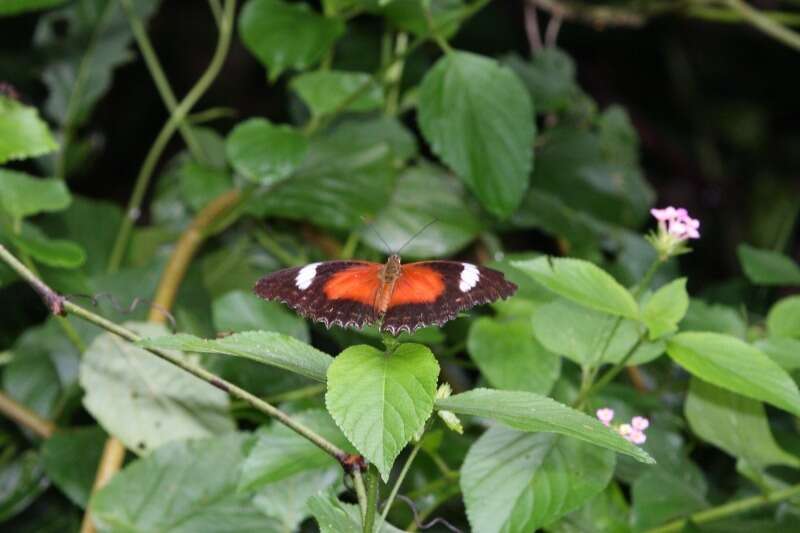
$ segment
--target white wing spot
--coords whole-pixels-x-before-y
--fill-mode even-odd
[[[460,276],[459,289],[463,292],[467,292],[476,286],[480,277],[480,273],[477,267],[474,265],[466,263],[462,263],[464,267]]]
[[[309,288],[313,281],[316,275],[316,271],[317,267],[320,263],[312,263],[307,265],[300,269],[296,277],[295,282],[296,286],[301,290],[305,290]]]

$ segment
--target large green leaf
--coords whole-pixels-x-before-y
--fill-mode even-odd
[[[562,516],[580,507],[584,502],[604,489],[612,477],[615,461],[614,453],[579,441],[548,433],[532,434],[498,426],[490,429],[471,447],[461,469],[460,481],[470,525],[474,531],[482,533],[534,531],[553,522]]]
[[[548,528],[548,533],[630,533],[628,503],[619,485],[615,483],[610,483],[605,490],[591,499],[577,510],[569,514]]]
[[[689,305],[689,298],[686,289],[686,278],[679,278],[660,288],[647,300],[642,309],[642,320],[649,330],[650,340],[656,339],[666,334],[676,331],[679,323],[685,315]]]
[[[439,366],[431,351],[423,345],[407,343],[399,345],[391,354],[386,354],[370,346],[362,345],[350,347],[337,356],[328,371],[328,390],[326,396],[326,406],[340,428],[361,454],[376,466],[386,482],[395,459],[409,441],[423,426],[432,413]]]
[[[133,38],[128,21],[119,1],[112,0],[76,0],[63,8],[47,13],[40,17],[34,35],[34,41],[48,61],[41,76],[50,92],[44,109],[62,125],[69,120],[75,126],[82,124],[89,116],[94,106],[110,87],[113,70],[131,59],[129,45]],[[134,0],[132,5],[140,19],[147,20],[158,5],[158,0]]]
[[[630,443],[616,432],[600,423],[597,419],[543,396],[528,392],[506,391],[480,388],[435,401],[437,409],[447,410],[459,414],[478,416],[497,420],[515,429],[528,432],[550,432],[569,436],[605,448],[629,455],[642,462],[649,463],[653,462],[652,458],[640,448]]]
[[[127,447],[140,453],[147,453],[167,442],[194,437],[202,437],[234,430],[234,424],[228,413],[229,401],[226,394],[175,366],[109,333],[104,333],[96,338],[84,353],[81,367],[80,382],[86,393],[83,399],[84,406],[107,431],[124,443]],[[152,324],[131,323],[127,326],[145,336],[164,335],[166,328]]]
[[[58,415],[59,406],[66,402],[77,381],[80,362],[80,353],[64,334],[54,319],[50,319],[44,325],[27,329],[14,344],[10,352],[12,359],[3,369],[3,388],[10,397],[46,418],[51,419]]]
[[[486,317],[476,320],[471,326],[467,343],[467,350],[491,385],[499,389],[526,391],[542,394],[548,394],[559,376],[561,367],[560,358],[547,350],[534,338],[531,321],[527,318],[512,320],[497,320]]]
[[[280,0],[251,0],[243,7],[239,20],[239,31],[245,46],[268,68],[270,80],[275,81],[284,70],[291,68],[301,70],[313,66],[324,56],[345,28],[341,19],[324,17],[311,10],[306,4],[285,2]]]
[[[794,381],[780,366],[753,346],[733,337],[716,333],[684,332],[674,336],[667,342],[667,354],[692,374],[710,383],[745,396],[766,402],[796,414],[800,414],[800,394]]]
[[[766,321],[767,329],[770,335],[778,337],[783,337],[800,338],[800,295],[796,295],[779,300],[769,311]]]
[[[620,362],[644,335],[643,325],[624,318],[614,330],[618,318],[581,306],[563,298],[559,298],[538,308],[533,316],[532,323],[536,339],[550,352],[564,356],[581,365],[593,365]],[[642,341],[628,360],[627,365],[637,365],[649,362],[663,354],[665,346],[663,341],[650,342]]]
[[[401,30],[425,37],[431,33],[432,27],[440,37],[448,38],[456,32],[462,19],[461,15],[464,8],[464,0],[439,0],[425,4],[417,0],[380,0],[376,2],[372,0],[360,0],[360,2],[379,6],[377,11],[383,15],[388,21]]]
[[[511,70],[488,58],[464,52],[453,52],[445,55],[426,74],[420,87],[418,119],[422,132],[434,152],[463,179],[488,211],[500,218],[506,218],[518,207],[528,186],[528,179],[533,163],[533,144],[535,133],[533,109],[525,87]]]
[[[334,494],[342,491],[342,466],[338,465],[324,469],[310,470],[304,471],[280,482],[268,485],[259,490],[253,500],[256,507],[271,518],[279,521],[279,532],[286,533],[300,530],[300,524],[311,515],[310,500],[321,492],[329,491]]]
[[[475,211],[468,206],[462,186],[441,169],[432,165],[425,164],[409,168],[399,177],[391,202],[361,234],[365,242],[374,248],[388,253],[405,245],[403,252],[405,257],[447,257],[460,250],[480,233],[482,225]],[[387,250],[383,241],[391,247]]]
[[[58,268],[76,268],[82,266],[86,259],[86,253],[80,246],[73,242],[61,239],[49,239],[38,227],[26,222],[20,226],[20,233],[10,236],[10,240],[20,249],[42,264]]]
[[[48,476],[52,481],[72,502],[81,507],[85,508],[89,499],[106,438],[106,433],[96,426],[81,428],[72,428],[57,432],[42,444],[42,458],[45,470]]]
[[[275,483],[309,470],[322,470],[334,467],[340,469],[338,462],[310,441],[284,426],[277,423],[257,430],[255,442],[242,466],[242,474],[239,487],[240,491],[258,490],[267,485]],[[343,449],[352,450],[351,446],[329,414],[322,410],[310,410],[292,416],[296,421]]]
[[[282,304],[255,298],[251,292],[239,291],[232,291],[214,300],[212,307],[214,326],[218,331],[233,332],[242,332],[250,330],[260,330],[271,331],[291,336],[303,342],[309,342],[309,334],[307,322],[297,315],[289,311]]]
[[[791,372],[800,369],[800,339],[796,339],[785,337],[769,337],[757,340],[753,345],[781,366],[783,369]]]
[[[71,200],[69,192],[63,181],[56,179],[38,179],[21,172],[0,168],[0,209],[16,220],[44,212],[65,210],[69,205]]]
[[[321,533],[361,533],[363,529],[359,508],[355,505],[342,502],[333,494],[323,492],[311,498],[309,502],[309,507],[318,524]],[[403,531],[376,518],[373,530],[374,533],[399,533]]]
[[[5,96],[0,96],[0,164],[13,160],[35,157],[48,153],[57,149],[58,145],[55,141],[46,123],[40,118],[36,109],[22,104]],[[4,9],[0,6],[0,12]]]
[[[351,123],[337,128],[333,133],[313,140],[303,163],[292,178],[280,183],[263,195],[253,198],[250,203],[252,211],[259,215],[271,215],[312,222],[324,227],[348,230],[362,226],[364,218],[372,218],[389,203],[395,180],[396,143],[380,137],[367,138],[360,133],[358,123]]]
[[[750,281],[759,285],[800,285],[800,267],[790,258],[780,253],[774,251],[755,248],[745,244],[740,244],[737,249],[739,260],[745,274]]]
[[[308,143],[304,136],[289,126],[272,124],[264,118],[252,118],[237,125],[228,136],[225,145],[227,157],[234,169],[248,179],[263,185],[270,185],[288,178],[303,160],[308,149]]]
[[[503,63],[509,66],[520,78],[528,89],[532,100],[535,104],[537,113],[548,113],[568,110],[582,94],[575,78],[575,65],[573,59],[565,52],[556,48],[547,47],[537,52],[529,62],[516,55],[511,55],[502,59]]]
[[[233,178],[228,169],[218,168],[209,164],[197,162],[187,158],[177,171],[181,193],[185,201],[193,210],[199,210],[227,191],[233,188]]]
[[[731,307],[719,304],[710,304],[698,299],[690,299],[688,310],[680,324],[680,330],[685,331],[708,331],[727,334],[740,338],[744,338],[747,331],[747,325],[738,311]]]
[[[252,494],[236,492],[247,445],[244,434],[232,433],[214,438],[174,442],[160,448],[148,456],[129,465],[92,498],[91,511],[101,531],[194,533],[275,532],[278,528],[252,504]]]
[[[291,88],[296,91],[310,110],[312,115],[317,117],[329,114],[335,111],[349,111],[362,112],[380,109],[383,105],[384,96],[382,86],[374,80],[371,75],[361,72],[352,72],[328,70],[321,70],[301,74],[293,78],[290,84]]]
[[[330,356],[294,338],[280,333],[260,331],[252,331],[239,333],[218,339],[204,339],[186,334],[144,339],[139,344],[144,347],[181,350],[189,352],[212,353],[240,357],[287,370],[321,382],[325,381],[328,368],[333,360]]]
[[[592,309],[637,320],[639,313],[638,306],[630,293],[610,275],[592,263],[582,260],[567,258],[540,257],[535,259],[511,262],[513,266],[525,272],[538,282],[557,294]]]
[[[718,447],[737,458],[745,460],[750,466],[760,469],[770,465],[780,464],[796,467],[800,466],[800,460],[781,449],[775,441],[770,430],[763,405],[759,402],[717,387],[695,377],[691,381],[684,408],[686,418],[693,432],[702,439]]]

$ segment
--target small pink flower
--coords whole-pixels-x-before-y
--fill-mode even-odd
[[[617,428],[618,433],[627,439],[633,430],[632,426],[629,424],[622,424]]]
[[[606,426],[609,426],[614,417],[614,411],[609,408],[602,408],[597,410],[596,415],[599,420]]]
[[[663,209],[651,209],[651,213],[658,222],[662,233],[666,233],[680,240],[693,239],[699,238],[699,228],[700,224],[699,220],[691,218],[686,209],[669,206]]]
[[[639,431],[644,431],[649,427],[650,423],[648,419],[640,416],[636,416],[631,420],[631,424],[633,428]]]
[[[638,445],[644,444],[646,440],[646,436],[643,431],[634,428],[630,432],[626,437],[626,439],[635,444]]]
[[[676,209],[672,206],[662,209],[658,209],[654,208],[650,211],[653,216],[660,222],[665,222],[675,217],[676,215]]]

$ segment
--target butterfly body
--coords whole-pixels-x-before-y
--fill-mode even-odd
[[[412,332],[419,328],[434,324],[440,325],[456,317],[459,312],[474,306],[511,296],[516,290],[516,285],[504,279],[503,274],[493,269],[454,261],[424,261],[402,265],[399,255],[392,254],[385,264],[363,261],[327,261],[278,271],[261,278],[256,285],[255,292],[264,299],[280,301],[288,305],[302,315],[323,323],[327,326],[357,327],[380,322],[381,331],[396,335],[404,331]]]

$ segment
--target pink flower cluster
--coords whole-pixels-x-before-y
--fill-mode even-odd
[[[700,224],[699,220],[691,218],[686,209],[669,206],[663,209],[651,209],[651,214],[659,221],[659,226],[663,231],[680,240],[695,239],[700,237],[699,230]]]
[[[645,430],[649,427],[650,423],[648,419],[644,417],[638,416],[633,417],[630,423],[621,424],[618,426],[610,426],[614,416],[614,411],[609,408],[602,408],[597,410],[596,415],[599,420],[607,427],[612,427],[622,436],[627,440],[635,444],[639,445],[643,444],[646,440]]]

